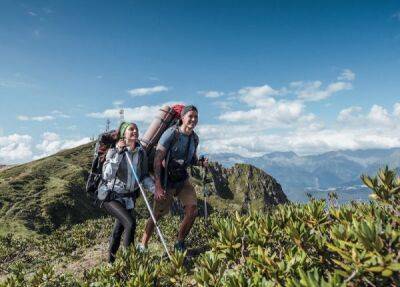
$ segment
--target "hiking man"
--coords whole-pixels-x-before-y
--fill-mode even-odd
[[[155,197],[154,208],[154,217],[158,219],[169,212],[174,196],[180,200],[184,209],[184,217],[179,230],[175,249],[182,251],[186,249],[184,241],[192,226],[198,213],[195,189],[189,181],[189,176],[186,169],[191,165],[208,165],[208,160],[199,161],[196,154],[198,142],[198,137],[194,131],[198,121],[198,111],[196,107],[192,105],[188,105],[181,111],[181,119],[178,126],[173,126],[167,129],[162,135],[158,143],[154,160]],[[145,231],[142,238],[141,248],[146,249],[155,225],[150,218],[146,225]]]

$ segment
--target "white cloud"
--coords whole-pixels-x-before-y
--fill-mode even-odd
[[[69,130],[77,130],[78,126],[77,128],[77,125],[69,125],[71,126],[67,126],[66,129]]]
[[[31,117],[31,120],[35,121],[39,121],[40,122],[45,121],[54,120],[54,117],[49,115],[45,115],[47,116],[37,116]]]
[[[129,90],[128,92],[132,97],[143,96],[149,95],[162,92],[165,92],[169,90],[169,88],[165,86],[153,86],[155,87],[138,88]]]
[[[304,114],[304,105],[301,101],[295,100],[276,100],[273,96],[282,95],[286,89],[276,90],[268,85],[262,85],[264,86],[248,87],[242,88],[237,92],[238,100],[246,104],[250,109],[246,110],[230,111],[224,112],[217,118],[226,122],[235,122],[240,124],[242,122],[252,122],[255,124],[270,128],[279,127],[288,127],[296,124],[296,123]]]
[[[339,112],[337,119],[338,123],[342,124],[341,127],[351,126],[354,128],[364,129],[367,128],[375,128],[379,130],[379,128],[393,128],[396,124],[395,118],[391,116],[386,109],[381,106],[377,105],[373,105],[367,113],[363,113],[363,109],[359,106],[355,106],[344,109]],[[392,115],[395,116],[395,114]]]
[[[75,140],[67,139],[62,139],[57,133],[49,132],[44,132],[41,137],[41,142],[35,145],[33,139],[30,135],[26,135],[14,134],[6,136],[0,136],[0,164],[13,164],[27,162],[33,159],[38,159],[55,153],[61,150],[75,147],[89,142],[90,138],[86,137]]]
[[[262,123],[263,126],[267,127],[282,127],[282,126],[295,124],[296,120],[297,120],[301,117],[303,112],[304,106],[301,102],[297,101],[289,101],[285,100],[277,101],[272,98],[266,98],[262,103],[263,107],[248,110],[244,111],[234,111],[226,112],[220,115],[218,119],[229,122],[244,122],[251,121],[258,124]],[[260,103],[256,104],[259,105]]]
[[[168,102],[163,104],[154,106],[142,106],[131,108],[123,108],[124,112],[124,117],[126,121],[136,122],[151,123],[154,118],[158,113],[160,108],[165,105],[172,105],[180,102]],[[102,112],[95,112],[87,114],[88,117],[103,119],[119,119],[120,115],[119,113],[121,108],[114,108],[112,109],[107,109]]]
[[[11,134],[13,135],[0,137],[0,163],[3,164],[19,163],[30,159],[32,155],[31,145],[32,141],[32,137],[28,135]]]
[[[293,81],[295,82],[291,82],[289,85],[289,87],[294,88],[299,88],[303,86],[304,84],[304,82],[302,81]]]
[[[395,103],[393,111],[393,115],[400,118],[400,103]]]
[[[219,91],[199,91],[198,93],[203,95],[207,98],[216,98],[220,97],[224,95],[224,93]]]
[[[20,80],[17,76],[16,78],[14,77],[16,79],[9,78],[11,79],[1,78],[0,79],[0,87],[7,88],[19,88],[36,87],[31,83],[27,82],[29,81]]]
[[[212,103],[220,109],[223,110],[227,110],[231,109],[232,105],[232,102],[228,101],[216,101]]]
[[[54,110],[50,113],[57,117],[64,118],[70,118],[70,116],[66,114],[61,111],[57,110]]]
[[[334,150],[349,149],[383,148],[400,147],[400,138],[397,136],[400,132],[400,128],[398,125],[394,130],[391,128],[368,127],[364,128],[356,127],[321,128],[317,129],[304,128],[280,132],[281,133],[269,133],[267,129],[263,129],[252,125],[216,125],[200,126],[198,130],[201,146],[201,153],[213,153],[230,152],[237,153],[243,156],[259,156],[271,151],[293,151],[299,154],[315,154]]]
[[[344,70],[340,77],[340,81],[332,82],[325,86],[321,81],[305,82],[301,81],[291,82],[288,86],[277,90],[267,85],[256,87],[247,87],[240,89],[236,94],[236,101],[244,103],[240,110],[221,111],[218,117],[222,122],[218,124],[208,125],[200,125],[198,129],[201,145],[201,151],[206,153],[225,152],[232,152],[247,156],[254,156],[273,151],[286,151],[291,150],[301,154],[314,154],[334,150],[347,149],[387,148],[400,146],[400,123],[397,118],[400,114],[400,103],[396,103],[393,107],[393,112],[389,113],[387,109],[378,105],[374,105],[365,112],[358,106],[349,107],[340,111],[337,116],[337,121],[328,125],[314,114],[307,112],[307,105],[309,101],[317,101],[328,98],[341,91],[352,89],[352,82],[355,78],[355,74],[349,70]],[[293,95],[298,97],[294,100],[287,99]]]
[[[76,147],[83,144],[87,143],[91,140],[87,137],[77,140],[62,140],[58,134],[56,133],[50,132],[46,132],[42,134],[42,142],[36,145],[36,149],[40,151],[40,154],[35,155],[32,159],[37,159],[45,157],[55,153],[61,150]]]
[[[362,108],[358,106],[354,106],[341,110],[339,113],[337,120],[341,122],[348,122],[360,119],[361,118],[361,114],[360,113],[362,110]]]
[[[66,114],[61,111],[57,110],[53,110],[50,115],[37,116],[33,116],[21,115],[17,116],[17,119],[21,121],[38,121],[36,122],[50,121],[54,120],[57,118],[70,118],[70,116]]]
[[[118,107],[119,107],[125,102],[122,100],[116,100],[112,102],[113,106]]]
[[[36,145],[37,149],[43,153],[40,157],[44,157],[43,156],[52,154],[56,152],[61,149],[60,148],[61,144],[59,135],[55,133],[49,132],[47,132],[43,133],[42,138],[43,139],[41,143]]]
[[[387,111],[387,110],[382,107],[377,105],[373,105],[367,117],[372,123],[378,124],[382,124],[387,125],[391,123],[391,120]]]
[[[348,82],[340,82],[342,81],[332,83],[328,85],[325,89],[321,88],[323,83],[320,81],[315,81],[313,82],[305,83],[295,88],[298,88],[297,94],[300,99],[306,101],[319,101],[328,98],[336,93],[344,90],[348,90],[352,89],[352,84]]]
[[[55,119],[54,117],[49,115],[41,116],[34,116],[30,117],[25,115],[21,115],[17,116],[17,119],[21,121],[36,121],[40,122],[53,120]]]
[[[315,114],[285,111],[281,114],[289,117],[291,113],[296,119],[287,124],[278,117],[276,121],[271,121],[280,102],[275,100],[269,109],[252,109],[248,111],[244,111],[229,113],[220,114],[225,117],[232,116],[231,120],[220,124],[208,125],[200,125],[198,129],[201,145],[201,152],[206,153],[232,152],[245,156],[257,156],[274,151],[294,151],[300,154],[315,154],[334,150],[349,149],[388,148],[400,146],[400,123],[397,116],[400,111],[400,103],[395,103],[392,115],[382,106],[374,105],[364,113],[360,106],[353,106],[342,110],[338,113],[337,122],[327,126]]]
[[[154,117],[157,113],[160,107],[158,106],[142,106],[134,108],[124,108],[124,116],[125,120],[129,121],[138,122],[143,122],[150,123]],[[120,108],[115,108],[113,109],[106,109],[105,111],[92,113],[87,114],[88,117],[97,118],[119,119],[120,115]]]
[[[269,85],[265,84],[267,85],[252,87],[246,87],[239,90],[238,93],[240,100],[248,105],[252,107],[259,107],[270,106],[272,98],[270,97],[274,96],[279,95],[279,91],[272,88]]]
[[[64,141],[62,145],[61,144],[61,149],[67,149],[76,147],[90,142],[91,141],[89,137],[85,137],[78,140],[68,140]]]
[[[346,70],[343,70],[341,75],[338,78],[339,81],[354,81],[356,76],[354,72],[349,69],[344,69]]]
[[[20,115],[16,117],[18,118],[17,119],[21,121],[28,121],[30,118],[28,116]]]

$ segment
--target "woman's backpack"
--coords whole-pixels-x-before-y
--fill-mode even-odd
[[[86,184],[86,192],[92,196],[97,196],[97,191],[99,186],[102,181],[102,168],[106,158],[107,153],[109,149],[115,147],[116,143],[117,143],[119,131],[117,130],[110,131],[100,134],[96,143],[94,153],[94,157],[92,163],[91,168]]]

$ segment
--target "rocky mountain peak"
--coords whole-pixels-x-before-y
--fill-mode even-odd
[[[287,197],[283,191],[280,184],[271,176],[266,173],[262,170],[251,165],[245,164],[236,164],[229,168],[225,168],[217,162],[211,163],[209,168],[210,182],[210,188],[215,200],[226,200],[228,205],[230,204],[241,208],[242,210],[251,208],[261,210],[263,210],[271,206],[288,202]],[[199,178],[199,175],[193,175],[194,178]]]
[[[289,151],[285,152],[276,152],[268,153],[262,156],[262,158],[293,158],[298,156],[295,152]]]

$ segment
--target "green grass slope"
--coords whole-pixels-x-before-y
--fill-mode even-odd
[[[0,217],[1,227],[0,232],[5,232],[10,230],[43,233],[48,233],[64,224],[74,224],[101,215],[101,211],[92,205],[92,201],[85,194],[84,187],[90,164],[93,144],[88,144],[83,146],[60,152],[52,156],[6,169],[0,172]]]
[[[54,155],[28,163],[16,166],[0,171],[0,234],[11,232],[28,235],[43,234],[49,234],[61,226],[65,225],[69,226],[90,219],[98,218],[104,214],[101,209],[93,205],[93,200],[86,195],[84,188],[92,160],[94,144],[90,143],[82,146],[60,152]],[[249,165],[239,164],[229,169],[225,169],[217,163],[212,163],[207,174],[205,186],[202,180],[204,169],[195,167],[191,171],[191,180],[195,187],[198,195],[201,212],[203,211],[203,186],[211,190],[211,195],[208,199],[208,207],[210,211],[217,210],[234,210],[263,209],[270,206],[288,201],[280,186],[273,178],[261,170]],[[138,207],[139,213],[147,216],[143,202],[139,198]]]

